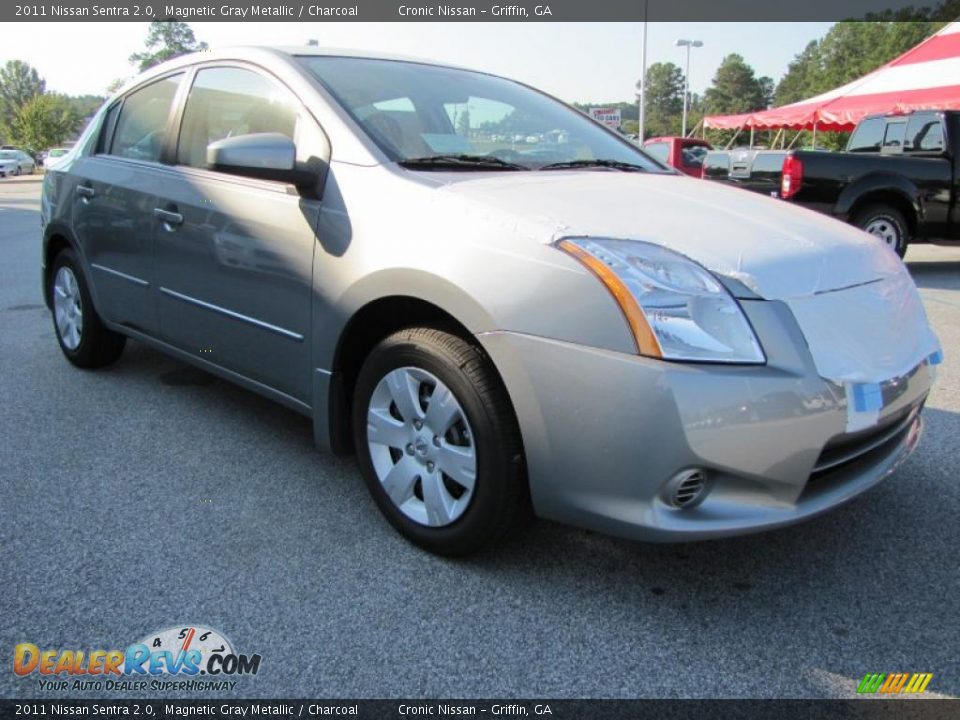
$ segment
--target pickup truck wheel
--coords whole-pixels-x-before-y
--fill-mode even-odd
[[[524,520],[529,503],[519,431],[506,391],[483,350],[459,337],[433,328],[415,328],[397,332],[376,345],[364,362],[357,381],[353,409],[353,432],[361,469],[371,495],[389,522],[407,539],[429,551],[446,556],[466,556],[500,539]]]
[[[908,240],[908,226],[904,217],[900,212],[890,207],[877,205],[868,207],[858,213],[853,224],[878,238],[896,252],[903,259],[907,248]]]

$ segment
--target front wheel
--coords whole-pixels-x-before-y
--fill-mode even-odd
[[[908,226],[904,217],[898,210],[882,205],[874,205],[866,208],[856,214],[853,224],[879,239],[903,258],[906,252],[908,243]]]
[[[15,169],[13,173],[14,176],[20,176],[22,171],[21,167],[18,165]]]
[[[501,538],[527,515],[528,498],[519,430],[507,394],[487,357],[479,348],[458,337],[436,329],[418,328],[397,332],[379,343],[366,359],[358,377],[353,406],[353,431],[361,468],[370,493],[389,522],[408,539],[431,552],[449,556],[467,555]]]
[[[74,252],[70,250],[64,250],[56,256],[53,264],[49,289],[55,332],[63,354],[74,365],[84,368],[95,368],[113,363],[121,354],[125,346],[126,337],[112,331],[105,326],[94,309],[86,279]]]

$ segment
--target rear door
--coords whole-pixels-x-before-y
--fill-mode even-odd
[[[174,174],[152,206],[161,337],[175,346],[306,403],[310,403],[310,340],[313,254],[320,201],[283,182],[245,178],[210,170],[206,162],[207,145],[224,138],[257,133],[282,133],[296,142],[298,163],[314,167],[318,159],[329,160],[329,143],[314,119],[285,86],[261,69],[243,64],[215,64],[197,68],[182,113]]]
[[[72,223],[75,235],[88,262],[99,313],[108,320],[151,334],[157,330],[157,318],[152,291],[155,280],[150,258],[154,223],[151,213],[157,193],[168,181],[162,161],[170,135],[172,112],[184,73],[178,72],[153,81],[129,93],[108,110],[95,153],[79,157],[71,168],[71,177],[75,184],[72,190]]]

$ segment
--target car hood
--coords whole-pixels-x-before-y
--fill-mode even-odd
[[[889,250],[863,232],[812,211],[749,192],[678,175],[626,173],[613,171],[547,171],[535,174],[506,173],[465,180],[463,174],[445,184],[444,191],[488,205],[491,212],[505,212],[523,219],[523,226],[540,241],[548,242],[567,236],[613,237],[651,242],[683,254],[716,273],[737,279],[765,300],[804,297],[902,274],[902,262]]]
[[[575,235],[648,241],[679,252],[721,276],[733,277],[762,299],[783,301],[790,307],[804,334],[820,376],[839,383],[875,383],[904,375],[932,356],[938,358],[939,342],[930,328],[916,286],[900,259],[887,247],[864,232],[823,215],[772,198],[679,175],[645,174],[602,171],[551,171],[539,173],[500,173],[495,176],[447,176],[438,190],[478,205],[493,218],[507,213],[519,235],[544,244]]]

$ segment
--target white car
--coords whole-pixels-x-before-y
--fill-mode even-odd
[[[70,152],[69,148],[52,148],[44,155],[43,162],[44,168],[50,168],[54,166],[66,156]]]
[[[17,176],[23,174],[33,174],[35,170],[35,162],[33,158],[23,151],[12,149],[0,150],[0,176]]]

